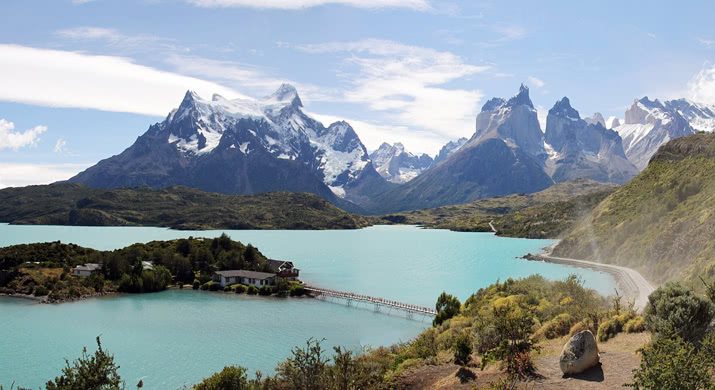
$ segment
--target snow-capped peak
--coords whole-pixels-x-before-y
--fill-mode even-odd
[[[393,144],[384,143],[370,155],[373,164],[379,174],[389,181],[397,183],[404,183],[413,179],[433,164],[433,158],[425,154],[417,155],[405,150],[403,143],[397,142]]]
[[[284,103],[292,105],[296,107],[304,107],[295,87],[287,83],[283,83],[275,92],[265,99],[265,103],[269,104],[276,103]]]

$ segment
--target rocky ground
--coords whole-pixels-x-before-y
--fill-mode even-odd
[[[568,341],[568,337],[542,342],[540,352],[533,356],[540,378],[518,384],[517,389],[607,389],[622,388],[624,384],[632,381],[632,370],[638,367],[641,359],[637,351],[651,339],[649,333],[631,334],[622,333],[607,342],[599,343],[601,365],[573,377],[564,377],[559,368],[559,355],[564,344]],[[462,383],[457,376],[459,366],[452,364],[443,364],[439,365],[423,366],[408,371],[398,379],[397,388],[402,389],[465,389],[484,388],[497,381],[505,379],[506,375],[494,366],[489,366],[483,371],[479,369],[478,365],[470,368],[477,378]]]

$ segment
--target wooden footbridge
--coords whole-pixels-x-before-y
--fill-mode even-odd
[[[305,290],[312,296],[319,299],[326,299],[330,298],[344,300],[348,307],[362,303],[368,306],[372,305],[375,312],[381,312],[385,309],[389,314],[393,309],[407,313],[407,318],[413,319],[414,315],[431,316],[436,316],[436,310],[426,307],[404,303],[392,300],[349,292],[321,288],[310,286],[304,286]]]

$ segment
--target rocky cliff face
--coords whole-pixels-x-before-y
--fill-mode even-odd
[[[615,131],[606,129],[602,117],[588,121],[580,118],[579,113],[572,107],[568,98],[564,97],[554,105],[548,114],[545,135],[545,142],[549,157],[546,162],[546,170],[555,182],[561,182],[581,178],[586,178],[602,182],[624,183],[637,174],[638,170],[626,157],[622,145],[622,141],[620,137]]]
[[[374,169],[364,146],[353,129],[345,122],[336,122],[327,127],[302,112],[303,104],[294,87],[284,84],[273,94],[261,100],[229,100],[215,94],[211,100],[205,100],[192,92],[187,92],[178,109],[172,111],[164,121],[154,125],[131,146],[119,155],[108,158],[69,180],[96,187],[107,188],[144,186],[157,188],[180,184],[210,191],[234,194],[250,194],[272,191],[312,192],[330,200],[360,198],[362,194],[347,189],[360,188],[364,190],[379,191],[374,186],[387,186],[387,182],[371,179],[369,188],[358,182],[364,177],[371,177]]]
[[[434,159],[434,164],[437,164],[447,159],[447,157],[459,150],[463,146],[467,143],[468,139],[463,137],[456,140],[450,141],[441,148],[439,152]]]

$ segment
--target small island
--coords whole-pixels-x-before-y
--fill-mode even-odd
[[[0,294],[29,298],[48,303],[58,303],[118,293],[147,293],[161,291],[171,287],[182,288],[189,286],[196,290],[223,291],[256,295],[299,296],[304,294],[303,284],[298,279],[300,270],[290,261],[269,259],[253,246],[232,240],[224,234],[216,238],[193,238],[137,243],[121,249],[109,251],[101,251],[70,244],[54,242],[16,245],[0,249]]]

